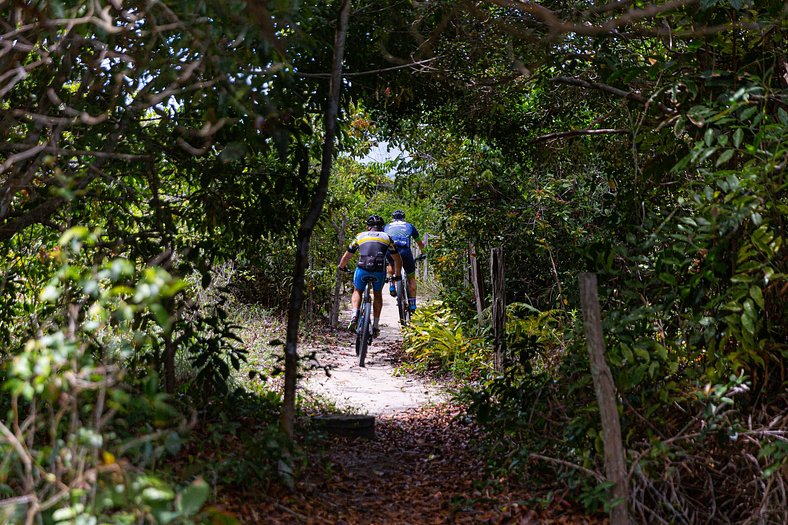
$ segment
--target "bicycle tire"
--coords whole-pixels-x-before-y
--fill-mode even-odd
[[[405,323],[406,326],[410,324],[411,319],[410,300],[409,294],[408,290],[407,279],[403,271],[402,283],[403,281],[403,307]]]
[[[355,352],[356,356],[359,356],[363,340],[363,328],[365,325],[365,316],[364,305],[362,304],[357,322],[355,333],[356,334],[355,341]]]
[[[365,302],[362,306],[362,312],[361,316],[363,320],[361,323],[360,344],[358,355],[360,367],[365,367],[365,361],[369,344],[371,339],[371,303],[369,299],[369,292],[367,289],[367,296]]]
[[[398,280],[396,284],[397,296],[397,306],[400,323],[403,326],[407,324],[406,313],[407,305],[406,292],[402,280]]]

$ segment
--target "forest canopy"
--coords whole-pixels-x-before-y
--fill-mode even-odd
[[[698,523],[714,500],[711,521],[779,523],[784,519],[788,423],[784,417],[788,336],[788,256],[786,250],[788,127],[787,8],[779,0],[560,0],[537,2],[513,0],[351,1],[345,39],[339,39],[344,1],[0,1],[0,7],[0,324],[2,397],[0,515],[12,522],[56,521],[70,511],[121,522],[139,510],[150,523],[164,523],[166,511],[198,521],[211,488],[199,477],[180,484],[159,471],[161,458],[178,456],[197,425],[214,420],[227,404],[254,412],[270,445],[258,470],[269,483],[295,464],[293,442],[276,427],[283,394],[275,377],[283,358],[282,331],[257,347],[241,336],[250,315],[262,309],[269,325],[296,318],[308,327],[338,324],[342,285],[335,264],[367,216],[401,210],[431,238],[426,251],[435,282],[431,299],[403,332],[413,367],[451,372],[464,388],[456,395],[475,419],[500,431],[508,449],[500,468],[560,480],[590,513],[609,507],[608,487],[585,472],[603,469],[602,437],[583,330],[577,275],[597,274],[608,362],[616,388],[630,484],[627,511],[638,522]],[[486,264],[493,249],[502,249],[505,272],[505,344],[502,366],[493,366],[492,280]],[[359,162],[381,140],[408,153],[389,164]],[[564,461],[548,475],[530,453]],[[155,502],[142,497],[154,489],[174,494]],[[337,118],[330,117],[332,85],[337,95]],[[136,466],[119,474],[109,467],[124,462]],[[302,287],[303,305],[292,299]]]

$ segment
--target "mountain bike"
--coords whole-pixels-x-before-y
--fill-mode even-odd
[[[376,279],[372,276],[367,276],[363,278],[365,286],[362,296],[362,300],[357,320],[355,344],[355,351],[358,358],[359,367],[365,367],[365,363],[368,347],[373,338],[372,323],[372,285]],[[348,273],[353,273],[350,269],[343,270]]]
[[[362,299],[356,332],[355,348],[358,361],[360,367],[365,367],[365,361],[368,347],[373,338],[372,325],[372,283],[376,280],[375,277],[368,276],[363,279],[365,285],[365,289],[362,295]]]
[[[407,326],[410,322],[412,313],[409,306],[409,297],[407,283],[407,278],[403,267],[401,270],[400,280],[395,281],[398,314],[399,314],[400,325]],[[416,262],[423,261],[427,257],[423,253],[414,259]]]

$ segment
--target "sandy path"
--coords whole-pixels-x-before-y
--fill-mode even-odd
[[[384,302],[380,322],[381,334],[369,347],[365,368],[359,367],[353,344],[355,338],[348,331],[345,345],[338,349],[317,348],[316,358],[319,364],[330,369],[330,378],[322,370],[310,371],[302,384],[303,389],[331,400],[336,404],[338,409],[374,415],[391,414],[442,401],[446,398],[437,387],[425,383],[418,378],[396,375],[389,349],[398,347],[402,343],[395,298],[391,298],[384,287]],[[349,301],[339,321],[345,327],[349,319]]]

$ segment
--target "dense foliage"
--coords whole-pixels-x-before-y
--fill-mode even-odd
[[[598,273],[608,357],[617,387],[631,484],[630,512],[644,522],[744,521],[780,522],[785,516],[786,423],[784,419],[788,330],[788,258],[786,251],[788,100],[784,2],[776,0],[586,1],[409,1],[353,2],[341,106],[337,162],[310,249],[303,316],[337,325],[342,285],[335,262],[366,216],[400,209],[430,237],[429,262],[440,284],[439,299],[418,312],[406,336],[406,351],[418,368],[448,370],[469,384],[463,395],[476,416],[501,432],[506,467],[555,483],[553,472],[592,511],[610,504],[602,471],[601,434],[586,353],[576,278],[582,270]],[[184,522],[231,519],[203,508],[210,490],[200,477],[162,479],[160,459],[189,447],[189,431],[221,444],[230,429],[240,429],[235,450],[202,471],[233,480],[290,471],[295,454],[271,426],[280,398],[262,378],[278,365],[274,360],[251,370],[239,309],[263,307],[272,319],[284,312],[293,281],[296,233],[317,185],[337,2],[61,1],[0,3],[0,381],[4,384],[0,445],[0,516],[11,521],[69,522],[92,516],[111,522]],[[507,314],[506,369],[493,372],[489,309],[478,316],[466,262],[471,250],[483,262],[492,248],[504,247]],[[380,137],[407,152],[395,162],[365,164],[358,161]]]
[[[716,519],[738,521],[757,509],[765,520],[778,522],[784,501],[759,482],[751,482],[741,497],[727,479],[735,472],[785,486],[779,471],[785,460],[785,425],[773,415],[784,402],[787,330],[785,236],[787,127],[785,42],[780,30],[786,7],[780,3],[709,2],[659,14],[654,21],[634,20],[605,9],[585,11],[587,27],[570,29],[539,17],[540,8],[505,2],[489,2],[504,7],[476,7],[449,19],[441,55],[435,65],[457,74],[437,83],[459,92],[446,103],[427,97],[417,120],[399,127],[413,152],[412,173],[401,183],[413,193],[444,204],[437,264],[446,299],[460,318],[475,324],[473,297],[456,262],[464,258],[471,242],[482,257],[495,245],[505,249],[507,301],[527,303],[509,310],[507,371],[468,393],[478,416],[516,435],[517,463],[534,451],[573,461],[579,469],[567,471],[569,484],[586,484],[585,503],[594,508],[604,493],[582,469],[601,465],[601,437],[579,316],[577,274],[584,270],[599,273],[609,360],[623,405],[622,419],[634,486],[630,509],[643,520],[696,521],[709,507],[695,503],[693,492],[706,475],[715,488]],[[420,325],[412,337],[441,337],[445,324],[436,320],[430,332]],[[546,28],[555,30],[552,40],[528,40]],[[686,475],[674,470],[675,461],[684,462]],[[759,458],[749,463],[732,459],[744,455]],[[447,353],[435,346],[436,359]],[[710,470],[704,460],[721,466]]]

